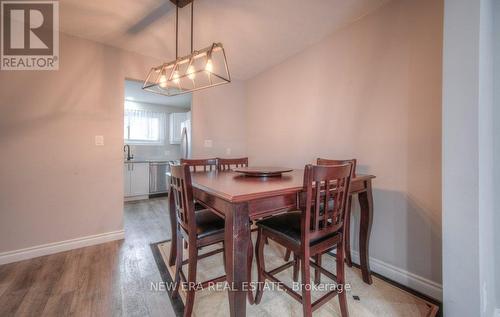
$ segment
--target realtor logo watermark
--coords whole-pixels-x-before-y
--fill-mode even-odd
[[[0,70],[58,70],[59,64],[59,1],[5,1],[1,0],[1,37]]]

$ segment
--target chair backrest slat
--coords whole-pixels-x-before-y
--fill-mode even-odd
[[[302,213],[302,237],[304,245],[309,245],[309,240],[315,238],[320,238],[331,234],[337,232],[343,228],[344,218],[346,211],[347,201],[349,193],[349,189],[353,171],[352,162],[345,163],[347,164],[326,166],[322,165],[307,165],[305,169],[304,178],[304,187],[306,194],[305,212]]]
[[[318,230],[319,229],[320,221],[320,214],[315,212],[313,215],[315,219],[314,230]],[[317,190],[315,192],[315,204],[316,206],[320,206],[321,202],[320,203],[321,197],[321,191]]]
[[[213,171],[217,170],[218,162],[217,158],[210,158],[208,159],[181,159],[180,163],[183,164],[187,164],[192,172],[202,172]]]
[[[328,221],[330,214],[328,211],[328,203],[329,205],[331,195],[330,194],[330,190],[326,190],[322,192],[324,193],[323,205],[324,207],[323,218],[323,223],[327,225]],[[335,198],[334,196],[332,200],[336,199]],[[322,191],[318,191],[316,192],[320,192]]]
[[[244,167],[248,167],[248,157],[244,157],[246,158],[239,158],[229,159],[217,158],[218,164],[218,170],[223,171],[229,171],[233,169],[233,168]]]
[[[187,232],[192,232],[191,227],[195,228],[196,225],[195,220],[192,183],[191,178],[190,170],[187,164],[181,165],[172,165],[170,171],[171,175],[170,180],[170,184],[175,202],[176,216],[178,224]]]

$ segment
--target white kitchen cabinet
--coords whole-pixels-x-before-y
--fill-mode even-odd
[[[169,118],[169,123],[170,129],[169,138],[170,144],[180,144],[181,142],[181,134],[182,132],[181,123],[187,120],[187,115],[186,111],[181,113],[170,113]]]
[[[125,163],[124,166],[124,196],[127,197],[131,196],[131,174],[130,169],[131,169],[130,165],[133,163]]]
[[[149,194],[149,163],[125,163],[124,178],[124,189],[125,197],[141,196]]]

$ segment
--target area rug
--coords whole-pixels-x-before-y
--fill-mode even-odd
[[[369,285],[363,282],[360,269],[346,266],[346,281],[351,289],[346,289],[348,301],[348,308],[350,316],[371,317],[379,316],[390,317],[403,316],[407,317],[436,316],[439,306],[401,289],[373,275],[373,284]],[[247,305],[247,316],[302,316],[302,304],[271,283],[266,286],[260,305]],[[200,290],[196,292],[193,316],[229,316],[229,310],[227,292],[224,288],[224,283],[213,287]],[[164,285],[155,286],[158,290],[167,292],[177,315],[182,316],[185,300],[185,292],[181,287],[180,296],[176,299],[171,298],[171,283],[174,278],[174,267],[168,267],[168,257],[171,245],[170,241],[155,243],[152,247],[163,281]],[[198,260],[197,282],[208,280],[224,274],[222,253]],[[265,248],[266,271],[284,264],[283,258],[285,250],[271,240]],[[314,316],[341,316],[337,297],[336,296],[313,313]],[[331,287],[336,284],[322,274],[320,285],[315,287],[312,293],[312,300],[318,299]],[[293,287],[292,267],[279,273],[277,277],[289,286]],[[335,258],[325,253],[323,257],[323,266],[335,274]],[[200,254],[222,247],[219,244],[200,250]],[[257,280],[255,257],[252,272],[253,281]],[[187,277],[187,264],[183,268],[184,273]],[[186,249],[184,259],[188,257]],[[313,276],[314,270],[310,269]]]

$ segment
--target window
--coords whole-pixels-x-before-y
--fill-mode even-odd
[[[156,112],[145,110],[125,109],[124,124],[124,138],[126,144],[160,145],[164,144],[165,138],[165,114],[160,112]]]

